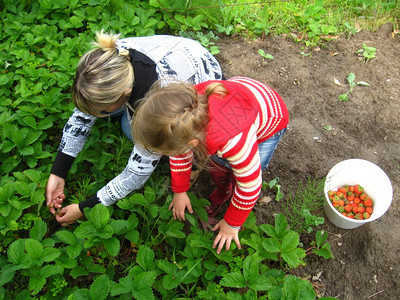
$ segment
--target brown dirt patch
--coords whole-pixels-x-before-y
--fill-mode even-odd
[[[306,183],[308,178],[322,179],[335,164],[343,160],[354,158],[366,159],[380,166],[390,178],[394,189],[393,202],[387,213],[376,221],[351,230],[338,229],[326,219],[321,228],[329,232],[334,259],[326,260],[311,256],[307,257],[307,265],[299,270],[298,276],[317,275],[322,271],[319,284],[322,295],[337,297],[341,299],[399,299],[400,291],[400,212],[399,208],[400,166],[400,43],[399,36],[393,37],[391,24],[386,24],[376,33],[363,31],[349,38],[341,37],[318,51],[312,51],[310,56],[304,57],[300,54],[302,46],[285,37],[268,37],[263,40],[248,42],[231,38],[225,38],[218,41],[221,53],[217,56],[227,77],[246,76],[265,82],[281,94],[290,112],[290,126],[275,154],[269,168],[264,174],[264,180],[268,181],[279,176],[283,191],[295,190],[300,181]],[[337,96],[346,92],[348,87],[346,78],[351,72],[355,74],[357,81],[367,81],[371,86],[357,86],[349,96],[349,102],[338,101]],[[377,48],[376,59],[363,65],[356,53],[363,43]],[[256,209],[256,215],[260,223],[271,222],[274,206],[270,205],[261,213]],[[275,57],[271,60],[262,58],[258,53],[259,48]],[[330,131],[323,129],[325,124],[335,128]],[[335,84],[334,77],[343,85]]]

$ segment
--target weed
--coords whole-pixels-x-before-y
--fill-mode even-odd
[[[377,49],[373,47],[370,47],[365,44],[363,44],[363,48],[358,50],[357,53],[361,58],[364,64],[367,64],[370,59],[372,59],[376,58],[376,51]]]
[[[349,84],[349,90],[344,94],[342,94],[338,96],[338,100],[343,101],[348,101],[348,94],[352,92],[354,87],[358,85],[366,86],[370,86],[369,85],[368,83],[363,81],[355,82],[355,74],[351,72],[347,78],[347,80]]]
[[[276,192],[275,200],[278,202],[283,198],[283,194],[281,191],[281,186],[279,183],[279,178],[277,177],[274,179],[273,179],[268,183],[264,181],[262,183],[262,189],[264,189],[264,190],[268,188],[270,189],[274,189]]]
[[[313,180],[309,179],[305,185],[300,182],[295,192],[288,194],[286,201],[282,202],[282,207],[292,229],[300,233],[305,231],[310,232],[316,227],[324,223],[324,218],[314,215],[314,214],[319,212],[323,207],[324,195],[323,189],[324,185],[324,180]]]
[[[258,53],[259,55],[265,59],[272,59],[270,60],[274,59],[274,56],[270,54],[266,54],[264,50],[260,49],[259,48]]]

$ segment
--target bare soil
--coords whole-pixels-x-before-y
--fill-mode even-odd
[[[319,295],[351,300],[356,299],[400,299],[400,210],[399,206],[400,170],[400,35],[394,35],[392,24],[386,24],[376,32],[362,31],[350,37],[339,37],[320,49],[305,50],[290,37],[267,37],[262,40],[250,42],[230,37],[221,39],[216,43],[220,48],[219,60],[227,78],[235,76],[247,76],[266,83],[280,94],[287,104],[290,114],[290,128],[285,134],[268,168],[263,175],[266,182],[278,176],[284,192],[295,190],[300,182],[306,183],[308,178],[323,179],[335,164],[346,159],[357,158],[368,160],[380,166],[390,178],[394,191],[392,204],[386,214],[379,219],[352,230],[346,230],[336,227],[326,218],[321,228],[329,232],[334,258],[327,260],[311,255],[306,258],[306,266],[296,270],[297,275],[312,280]],[[260,223],[269,223],[279,208],[273,202],[254,211]],[[367,81],[371,86],[356,86],[346,102],[339,101],[338,96],[348,91],[347,75],[354,73],[357,81]],[[363,43],[377,48],[376,59],[363,63],[357,54]],[[259,48],[272,55],[274,59],[263,59],[258,53]],[[333,130],[324,129],[325,125],[331,126]],[[310,56],[301,55],[302,51]],[[336,78],[341,85],[335,83]]]

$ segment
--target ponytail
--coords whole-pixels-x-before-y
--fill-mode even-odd
[[[119,38],[120,34],[106,33],[102,30],[96,33],[96,41],[92,43],[96,48],[84,54],[80,60],[77,69],[73,86],[72,97],[75,106],[80,110],[86,113],[96,116],[102,116],[101,111],[105,110],[119,101],[124,96],[124,92],[133,87],[134,77],[133,68],[129,60],[129,51],[125,49],[118,49],[116,44]]]

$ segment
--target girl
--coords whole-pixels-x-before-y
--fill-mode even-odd
[[[108,115],[122,115],[121,123],[124,133],[131,139],[130,119],[137,100],[142,98],[156,80],[166,78],[185,81],[195,84],[209,80],[222,79],[221,69],[217,61],[208,51],[195,41],[181,37],[167,36],[133,37],[119,40],[119,35],[107,34],[102,31],[96,34],[97,40],[94,49],[83,55],[79,62],[73,87],[72,99],[76,107],[64,128],[59,150],[53,165],[46,189],[46,200],[51,212],[56,215],[57,221],[63,225],[70,224],[83,215],[83,207],[92,207],[98,203],[108,206],[142,186],[149,177],[160,159],[160,155],[149,153],[139,147],[135,146],[132,152],[127,166],[123,172],[117,176],[90,198],[78,204],[72,204],[60,209],[65,196],[64,192],[65,182],[68,172],[75,158],[83,148],[86,140],[97,117],[104,117]],[[55,209],[59,209],[59,214],[55,214]]]
[[[216,185],[216,190],[209,196],[212,204],[207,210],[210,215],[214,215],[225,201],[230,200],[230,204],[223,218],[212,230],[220,230],[213,243],[213,249],[218,245],[217,254],[221,251],[224,245],[229,249],[232,239],[241,248],[238,236],[238,232],[257,200],[262,185],[262,169],[267,168],[273,153],[288,124],[288,111],[282,99],[274,90],[255,80],[243,77],[237,77],[229,80],[206,82],[192,86],[185,84],[173,84],[163,87],[154,87],[146,96],[136,113],[132,131],[135,141],[146,149],[170,156],[171,182],[174,195],[170,208],[175,219],[185,220],[185,209],[192,213],[190,201],[186,193],[190,184],[190,175],[194,152],[202,158],[212,155],[210,173]]]

